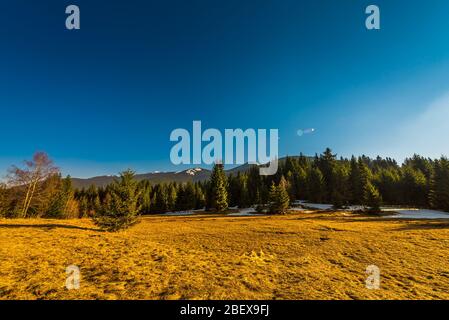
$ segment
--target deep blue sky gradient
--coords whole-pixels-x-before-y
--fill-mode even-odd
[[[449,153],[449,123],[434,121],[449,116],[449,2],[445,0],[421,1],[371,1],[225,0],[49,1],[16,0],[1,2],[0,7],[0,168],[2,173],[9,165],[30,157],[35,150],[43,150],[49,153],[66,174],[85,177],[100,174],[113,174],[128,167],[144,172],[155,170],[181,170],[170,165],[169,152],[173,144],[169,139],[170,131],[179,127],[191,130],[192,120],[201,120],[204,128],[280,128],[280,154],[314,154],[328,146],[341,155],[359,154],[392,156],[400,160],[416,152],[431,157]],[[65,6],[76,3],[81,8],[81,31],[65,30]],[[368,31],[365,27],[365,7],[375,3],[381,8],[381,31]],[[295,133],[301,128],[316,128],[314,133],[300,137]]]

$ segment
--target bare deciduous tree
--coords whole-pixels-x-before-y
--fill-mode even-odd
[[[45,152],[36,152],[33,156],[33,160],[24,161],[24,168],[20,168],[16,166],[12,166],[9,170],[8,181],[9,186],[13,187],[22,188],[24,189],[24,193],[23,200],[19,214],[20,217],[26,217],[31,204],[34,198],[38,196],[42,183],[58,173],[59,175],[59,169],[54,166],[53,162]]]

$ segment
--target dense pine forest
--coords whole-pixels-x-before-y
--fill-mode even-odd
[[[92,217],[116,211],[129,211],[144,215],[204,208],[208,211],[225,211],[230,207],[237,206],[243,208],[253,206],[259,212],[285,213],[290,202],[297,200],[306,200],[310,202],[333,204],[335,208],[343,208],[348,205],[362,205],[377,211],[381,205],[400,205],[435,209],[449,211],[449,160],[444,157],[434,160],[415,155],[407,159],[400,166],[394,159],[378,157],[374,159],[364,156],[340,159],[327,148],[323,153],[314,157],[299,156],[283,158],[280,162],[278,172],[272,176],[260,176],[258,167],[254,166],[243,172],[227,176],[222,165],[215,165],[209,181],[178,183],[168,183],[152,184],[148,181],[133,181],[133,171],[124,171],[118,180],[111,184],[100,188],[93,186],[86,189],[76,190],[72,186],[70,177],[62,178],[58,170],[45,153],[37,153],[32,160],[27,162],[25,170],[13,166],[9,172],[7,183],[0,184],[0,216],[10,218],[21,217],[77,218]]]

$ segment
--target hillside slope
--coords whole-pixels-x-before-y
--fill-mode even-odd
[[[154,172],[139,174],[135,176],[138,181],[144,180],[148,180],[153,183],[174,182],[180,183],[189,181],[193,182],[202,181],[209,179],[212,170],[201,168],[192,168],[177,172],[172,171],[168,172]],[[92,185],[99,187],[103,187],[107,185],[117,178],[117,176],[95,176],[97,177],[85,178],[72,178],[72,182],[74,187],[79,189],[83,188],[87,188]],[[227,175],[236,174],[239,172],[245,172],[257,165],[247,164],[248,163],[229,169],[225,171]],[[285,161],[286,157],[278,159],[281,164]],[[291,158],[295,158],[299,156],[291,156]]]

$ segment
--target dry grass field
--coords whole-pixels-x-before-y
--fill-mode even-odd
[[[169,217],[155,216],[142,218],[141,223],[128,230],[117,233],[100,232],[89,220],[0,220],[0,298],[5,299],[449,299],[449,221],[412,221],[374,217],[366,217],[340,213],[300,213],[283,216],[237,217],[215,215],[211,216]],[[381,269],[381,287],[377,291],[365,288],[366,267],[373,264]],[[65,289],[66,269],[68,265],[78,265],[81,271],[81,286],[79,290]]]

